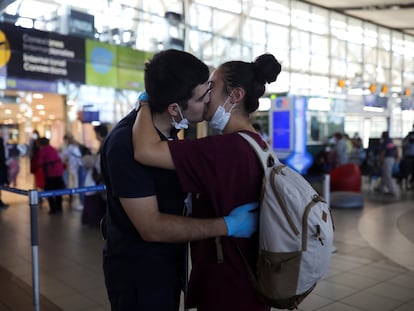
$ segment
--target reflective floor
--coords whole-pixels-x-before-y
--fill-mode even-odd
[[[335,243],[337,250],[333,255],[329,271],[313,292],[301,305],[299,310],[348,311],[364,310],[381,311],[391,310],[402,311],[414,311],[414,190],[402,191],[399,200],[374,193],[368,188],[368,182],[364,182],[364,197],[365,205],[363,209],[333,210],[336,228]],[[69,208],[65,202],[63,214],[49,216],[47,205],[38,208],[39,239],[38,254],[39,262],[40,310],[110,310],[106,295],[101,265],[101,249],[103,243],[98,230],[81,224],[81,212]],[[2,200],[11,205],[7,210],[0,210],[0,310],[33,310],[32,287],[32,253],[30,229],[30,213],[27,197],[2,191]],[[17,187],[26,190],[31,188],[31,175],[22,173]],[[27,172],[23,164],[21,172]]]

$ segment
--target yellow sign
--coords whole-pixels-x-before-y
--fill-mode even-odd
[[[0,30],[0,68],[7,64],[10,59],[11,53],[9,43],[6,36],[3,31]]]

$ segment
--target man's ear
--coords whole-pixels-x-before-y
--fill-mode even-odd
[[[170,116],[174,117],[179,115],[178,109],[178,105],[177,103],[173,103],[167,106],[169,107],[167,108],[168,112],[170,115]]]

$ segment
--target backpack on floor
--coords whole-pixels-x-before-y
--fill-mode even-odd
[[[262,193],[259,212],[259,251],[257,265],[257,269],[254,273],[247,264],[249,272],[259,300],[266,304],[279,309],[295,309],[315,287],[317,282],[321,279],[327,270],[333,249],[333,220],[329,206],[302,175],[280,162],[275,154],[268,145],[265,151],[248,133],[239,133],[253,147],[263,166],[264,172]]]

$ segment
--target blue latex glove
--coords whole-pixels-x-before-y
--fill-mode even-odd
[[[143,101],[147,102],[148,100],[148,96],[146,92],[147,91],[144,91],[139,95],[138,100],[139,102]]]
[[[229,215],[224,217],[225,222],[227,226],[228,232],[228,236],[243,238],[247,238],[256,232],[258,224],[258,211],[256,210],[258,206],[257,202],[253,203],[248,203],[240,206],[231,211]]]

